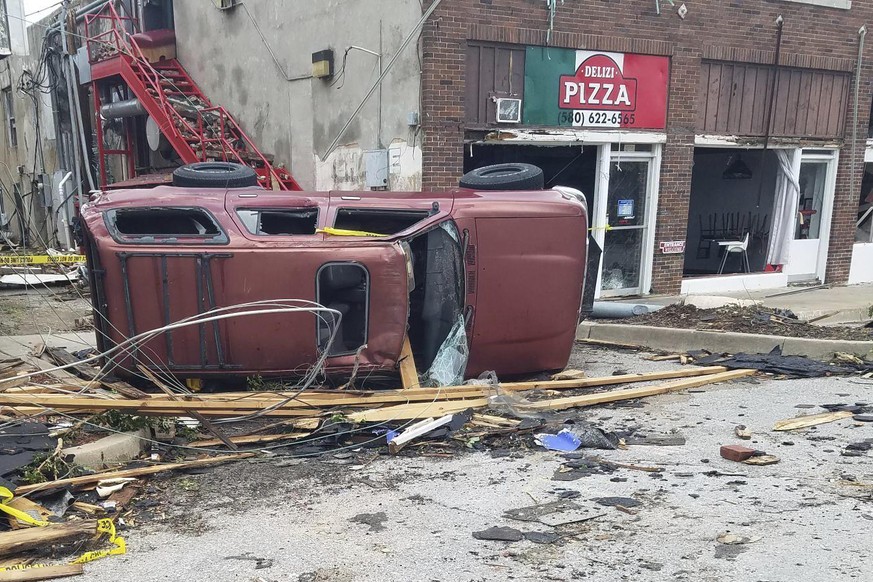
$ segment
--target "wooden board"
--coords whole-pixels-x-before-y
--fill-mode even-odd
[[[202,467],[253,457],[255,453],[239,453],[226,455],[177,463],[164,464],[125,470],[101,473],[17,487],[14,495],[24,495],[36,491],[50,490],[62,487],[76,487],[94,484],[105,479],[137,477],[169,471]],[[0,542],[0,550],[2,550],[2,542]]]
[[[236,436],[228,438],[235,444],[251,444],[296,439],[308,436],[312,433],[306,432],[298,432],[294,433],[263,435]],[[219,446],[224,443],[218,439],[208,439],[187,443],[189,447],[203,448]]]
[[[755,374],[756,370],[736,370],[695,378],[679,380],[675,382],[639,388],[612,391],[601,393],[540,401],[527,405],[519,405],[519,409],[527,411],[552,410],[561,410],[569,408],[589,406],[605,403],[639,398],[668,393],[718,382],[731,380]]]
[[[800,429],[852,417],[854,413],[846,411],[838,411],[804,416],[778,421],[774,426],[773,431],[784,431]]]
[[[0,572],[0,582],[19,582],[38,581],[73,576],[84,575],[84,566],[81,564],[63,564],[65,565],[44,566],[32,567],[21,570],[9,570]]]
[[[377,409],[367,410],[349,414],[348,418],[354,422],[377,422],[414,419],[440,416],[460,412],[472,408],[481,408],[487,406],[489,402],[489,398],[478,398],[480,399],[459,400],[440,402],[419,403],[386,407]]]
[[[403,342],[398,364],[400,372],[402,387],[405,389],[415,388],[420,386],[419,378],[412,351],[408,335]]]
[[[96,531],[96,520],[85,520],[43,527],[26,528],[0,533],[0,556],[10,555],[36,548],[45,548],[52,544],[93,535]]]

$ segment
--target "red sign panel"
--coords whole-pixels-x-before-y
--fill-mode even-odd
[[[558,106],[561,110],[561,121],[579,127],[662,129],[666,126],[667,99],[669,72],[669,58],[635,54],[576,51],[576,69],[574,74],[566,74],[559,77]]]

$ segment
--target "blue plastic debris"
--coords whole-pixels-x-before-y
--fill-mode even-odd
[[[581,439],[566,428],[555,434],[541,433],[535,435],[535,439],[538,444],[549,450],[567,452],[576,451],[581,445]]]

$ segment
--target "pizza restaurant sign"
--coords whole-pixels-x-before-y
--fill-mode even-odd
[[[525,123],[585,127],[655,129],[665,129],[669,70],[669,58],[635,54],[553,49],[530,47],[527,53],[525,100]]]

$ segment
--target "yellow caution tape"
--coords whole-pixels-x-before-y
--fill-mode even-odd
[[[323,233],[331,235],[340,236],[374,237],[383,237],[388,235],[383,234],[373,233],[364,231],[341,229],[330,227],[320,229],[316,229],[316,233]]]
[[[609,231],[613,230],[614,227],[611,225],[604,225],[606,226],[595,227],[591,227],[587,230],[590,232],[590,231],[601,230]]]
[[[85,255],[64,255],[0,255],[0,265],[21,265],[60,264],[66,264],[83,263],[87,261]]]
[[[126,553],[126,543],[124,539],[116,534],[114,522],[110,519],[105,518],[99,520],[96,529],[97,533],[104,533],[108,534],[109,542],[116,546],[115,548],[87,552],[70,562],[74,564],[82,564],[93,561],[112,555],[120,555]]]
[[[96,530],[97,534],[108,534],[108,539],[115,547],[108,549],[86,552],[70,563],[76,564],[82,564],[93,561],[112,555],[126,554],[126,543],[124,539],[116,534],[115,525],[112,519],[105,518],[98,520]],[[18,520],[39,527],[50,526],[49,522],[34,519],[28,514],[7,505],[13,498],[13,494],[8,488],[0,487],[0,511],[4,512]],[[20,564],[7,567],[0,567],[0,572],[44,567],[45,564],[28,565]]]
[[[6,505],[13,499],[14,495],[8,488],[0,486],[0,511],[8,514],[17,520],[27,524],[39,527],[44,527],[50,525],[49,522],[36,519],[24,512]]]

